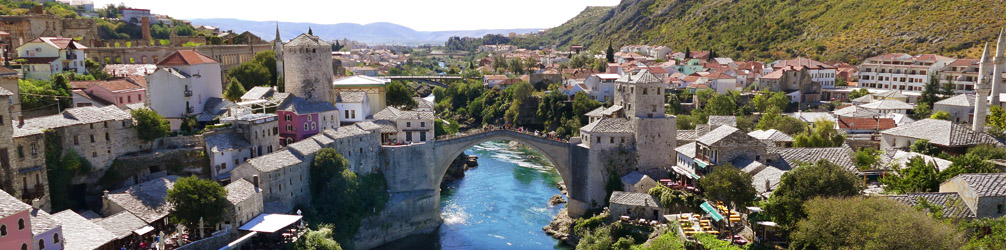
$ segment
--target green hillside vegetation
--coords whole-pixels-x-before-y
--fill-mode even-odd
[[[713,50],[719,55],[743,59],[759,59],[764,60],[805,56],[820,60],[840,60],[856,63],[867,57],[892,52],[919,53],[935,53],[948,56],[976,58],[980,52],[978,47],[986,41],[993,41],[1000,27],[1006,26],[1002,13],[1006,13],[1006,4],[996,0],[704,0],[624,0],[616,7],[591,7],[561,26],[550,29],[543,35],[514,40],[514,44],[526,47],[584,45],[594,51],[603,51],[610,40],[616,45],[637,44],[666,45],[678,51]]]

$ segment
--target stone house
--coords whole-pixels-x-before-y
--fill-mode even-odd
[[[131,213],[148,224],[156,226],[170,225],[167,220],[168,215],[173,208],[173,204],[166,202],[167,190],[172,189],[179,176],[166,176],[113,191],[107,191],[102,197],[102,204],[101,215],[108,217],[123,212]]]
[[[350,162],[351,169],[357,173],[368,173],[373,171],[377,168],[371,160],[377,157],[377,153],[379,149],[380,127],[372,122],[361,122],[356,124],[340,127],[336,129],[327,129],[320,133],[303,140],[288,145],[283,149],[251,159],[231,171],[231,181],[235,182],[242,179],[258,185],[262,193],[262,198],[265,204],[264,212],[271,213],[284,213],[291,212],[296,205],[305,204],[310,201],[310,192],[309,187],[310,179],[309,170],[315,154],[324,147],[334,148]]]
[[[962,174],[952,178],[940,185],[939,192],[944,193],[952,192],[960,195],[966,205],[977,218],[997,218],[1006,215],[1006,174],[1000,173],[993,173],[989,174]]]
[[[241,96],[241,102],[246,102],[250,101],[263,100],[269,99],[275,95],[275,91],[272,87],[262,86],[256,86],[251,89],[247,91],[244,95]]]
[[[362,121],[371,116],[369,100],[365,92],[356,92],[344,91],[339,93],[336,99],[336,108],[342,113],[339,121],[349,123]]]
[[[280,118],[278,123],[280,144],[285,145],[302,140],[318,133],[325,129],[337,128],[340,123],[339,111],[332,103],[326,102],[312,102],[300,97],[291,95],[284,100],[277,109],[276,113]]]
[[[996,139],[987,133],[976,132],[965,126],[950,121],[931,119],[926,119],[882,131],[881,136],[880,149],[886,151],[891,151],[897,149],[908,150],[913,142],[924,138],[941,150],[951,154],[963,154],[970,147],[981,144],[990,144],[1002,147],[1006,145]]]
[[[253,147],[247,140],[234,130],[229,129],[210,132],[203,135],[206,153],[209,157],[211,169],[211,175],[218,179],[230,179],[227,175],[232,169],[237,167],[240,163],[244,162],[253,157]]]
[[[798,58],[787,60],[781,60],[773,63],[772,67],[777,69],[787,67],[800,67],[807,68],[812,81],[824,88],[835,88],[835,80],[837,76],[837,67],[807,58],[799,57]]]
[[[55,133],[56,139],[60,144],[64,153],[75,152],[89,161],[95,168],[86,179],[95,180],[101,176],[96,173],[102,173],[117,158],[128,153],[139,151],[149,147],[149,143],[142,142],[138,139],[131,114],[114,106],[108,106],[100,108],[92,106],[66,109],[60,114],[34,118],[24,120],[23,124],[16,124],[19,129],[44,131],[51,130]],[[85,181],[75,178],[74,183],[82,183]]]
[[[620,178],[622,185],[622,189],[626,192],[647,193],[651,188],[655,187],[660,184],[653,179],[648,176],[637,171],[633,171],[628,174]]]
[[[593,99],[602,102],[612,101],[614,93],[614,82],[621,76],[617,74],[592,74],[584,80],[584,84],[587,88],[588,92]]]
[[[821,93],[822,85],[818,82],[813,81],[813,77],[807,67],[793,66],[787,66],[779,68],[772,72],[762,76],[759,80],[759,86],[763,89],[767,89],[771,91],[779,91],[787,93],[788,96],[796,96],[791,98],[791,102],[815,102],[821,100]]]
[[[222,123],[230,124],[235,128],[235,132],[242,135],[245,140],[251,144],[252,148],[251,157],[255,157],[270,153],[280,148],[278,116],[274,114],[251,113],[248,109],[231,109],[231,116],[220,119]]]
[[[146,105],[166,118],[171,125],[172,130],[179,130],[182,120],[190,116],[195,116],[202,113],[211,98],[222,99],[223,87],[220,63],[213,59],[194,50],[179,50],[166,57],[157,63],[157,70],[146,76]]]
[[[21,70],[24,77],[32,79],[47,80],[51,79],[53,74],[63,72],[72,72],[80,74],[86,74],[86,68],[84,67],[85,55],[84,51],[88,48],[71,38],[61,37],[39,37],[16,48],[16,55],[18,59],[24,59]]]
[[[915,207],[920,203],[919,199],[921,198],[930,204],[939,206],[942,209],[944,218],[957,219],[971,219],[975,218],[975,214],[965,203],[960,194],[956,192],[939,192],[935,193],[911,193],[899,195],[880,196],[887,198]]]
[[[50,200],[47,170],[45,162],[45,137],[43,131],[32,129],[24,129],[20,128],[15,125],[13,132],[13,144],[16,148],[15,153],[15,164],[18,168],[13,181],[14,190],[20,191],[15,193],[19,193],[21,200],[43,209],[49,210],[51,205]]]
[[[146,233],[153,231],[153,227],[150,227],[147,222],[127,211],[123,211],[107,217],[99,219],[95,219],[93,222],[113,234],[115,238],[114,246],[123,247],[128,247],[128,243],[134,238],[130,237],[135,233],[141,236],[145,233],[137,233],[146,231]]]
[[[663,209],[660,206],[651,195],[644,193],[636,193],[630,192],[614,191],[609,200],[609,210],[611,217],[618,218],[622,216],[627,216],[633,219],[637,219],[658,220],[662,218]]]
[[[713,130],[700,137],[696,140],[695,159],[696,164],[700,167],[706,169],[705,173],[711,173],[711,166],[723,165],[729,163],[739,157],[746,157],[755,161],[762,161],[766,156],[766,145],[759,140],[734,127],[724,125]]]
[[[374,119],[380,121],[390,121],[396,128],[397,132],[392,143],[400,143],[427,142],[435,139],[434,128],[434,121],[436,118],[433,111],[422,111],[400,110],[394,107],[388,107],[373,115]]]
[[[972,123],[973,113],[974,115],[975,96],[970,94],[961,94],[933,103],[933,112],[942,111],[950,113],[950,120],[956,123],[968,124]]]
[[[883,114],[888,114],[892,113],[901,114],[906,114],[908,110],[913,110],[914,106],[903,101],[895,99],[882,99],[870,103],[859,105],[861,108],[878,113]]]
[[[228,192],[227,197],[228,203],[227,211],[232,215],[227,218],[223,224],[231,224],[236,228],[248,222],[263,212],[263,198],[261,190],[255,184],[243,179],[238,179],[224,187]]]
[[[4,89],[12,93],[15,98],[10,102],[11,107],[9,109],[11,113],[10,119],[17,117],[21,115],[21,101],[19,97],[19,81],[20,77],[17,71],[12,70],[6,67],[0,67],[0,88]]]
[[[747,134],[759,140],[773,144],[775,147],[784,148],[789,147],[793,142],[793,138],[789,135],[785,134],[784,132],[773,129],[767,130],[756,130],[750,132]]]

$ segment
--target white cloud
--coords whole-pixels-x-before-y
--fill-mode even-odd
[[[618,0],[511,0],[497,1],[475,0],[336,0],[329,1],[319,0],[282,0],[278,1],[252,0],[94,0],[95,7],[101,7],[111,3],[117,5],[121,2],[130,7],[151,9],[153,13],[164,14],[183,19],[204,18],[231,18],[260,21],[308,22],[329,24],[336,23],[356,23],[391,22],[422,31],[460,30],[510,28],[547,28],[557,26],[576,15],[587,6],[612,6],[618,4]]]

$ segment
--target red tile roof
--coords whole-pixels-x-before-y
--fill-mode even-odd
[[[190,65],[194,65],[212,63],[218,63],[217,61],[194,50],[179,50],[164,58],[164,59],[157,63],[158,66],[171,66]]]
[[[848,117],[839,117],[838,124],[840,129],[865,130],[884,130],[892,128],[897,127],[897,126],[894,120],[890,118],[882,118],[878,119],[870,118]]]
[[[782,61],[782,62],[774,66],[776,68],[782,68],[788,66],[793,66],[797,67],[801,66],[813,69],[834,69],[838,67],[830,65],[825,64],[808,58],[799,57],[794,59]]]

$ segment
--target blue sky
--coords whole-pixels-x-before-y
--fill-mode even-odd
[[[427,31],[515,28],[548,28],[557,26],[576,15],[587,6],[610,6],[617,5],[619,0],[455,0],[357,0],[353,1],[341,0],[208,0],[94,0],[95,7],[122,3],[130,7],[151,9],[155,14],[163,14],[182,19],[207,18],[232,18],[259,21],[306,22],[327,24],[348,22],[364,24],[376,22],[389,22],[407,26],[416,30]]]

